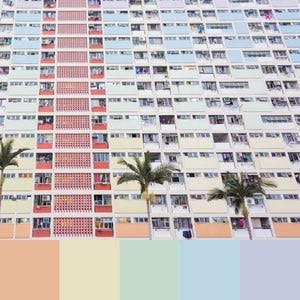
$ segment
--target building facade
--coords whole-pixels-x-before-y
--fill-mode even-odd
[[[255,239],[300,238],[300,95],[299,91],[300,67],[300,5],[296,0],[29,0],[0,0],[0,120],[3,139],[15,139],[14,148],[29,147],[19,158],[19,168],[10,168],[6,170],[0,221],[0,238],[54,238],[148,238],[148,222],[145,202],[141,199],[137,184],[116,185],[117,178],[127,170],[117,163],[120,156],[130,161],[134,155],[141,157],[146,150],[150,150],[153,167],[171,161],[181,172],[174,173],[170,184],[151,186],[156,198],[150,207],[153,239],[182,239],[190,232],[193,238],[249,238],[241,215],[235,215],[229,200],[208,202],[207,193],[211,188],[222,187],[222,179],[228,171],[238,173],[244,172],[250,181],[259,176],[270,179],[277,184],[277,188],[267,189],[266,196],[259,195],[247,200],[253,234]]]

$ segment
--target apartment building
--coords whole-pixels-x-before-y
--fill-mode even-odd
[[[19,157],[19,168],[10,168],[6,171],[0,222],[0,238],[35,239],[86,238],[106,239],[121,238],[148,238],[148,221],[145,201],[141,199],[137,184],[116,184],[118,177],[128,170],[117,163],[120,156],[130,161],[135,156],[142,157],[146,150],[150,150],[153,167],[170,161],[181,170],[173,174],[171,184],[150,186],[156,198],[151,205],[152,234],[154,239],[184,239],[187,231],[195,238],[220,238],[249,239],[241,214],[237,216],[231,206],[231,199],[207,202],[207,193],[211,188],[221,187],[225,172],[245,173],[250,181],[260,177],[270,179],[277,184],[277,188],[268,188],[266,196],[259,194],[247,201],[251,218],[251,227],[255,239],[300,238],[300,6],[298,0],[34,0],[0,0],[0,128],[3,139],[15,139],[15,148],[30,147]]]

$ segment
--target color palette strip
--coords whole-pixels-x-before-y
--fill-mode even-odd
[[[297,272],[300,266],[299,254],[300,250],[300,241],[257,241],[253,242],[225,241],[133,241],[65,240],[67,241],[0,241],[0,262],[1,270],[0,275],[1,299],[60,300],[104,299],[115,300],[162,300],[217,300],[222,299],[239,300],[262,299],[293,299],[299,295],[299,288]]]

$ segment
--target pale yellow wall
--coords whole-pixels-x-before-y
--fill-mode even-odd
[[[182,149],[196,149],[200,151],[202,150],[200,149],[210,149],[214,148],[214,144],[211,138],[180,138],[180,145]]]
[[[259,157],[255,159],[257,168],[268,169],[289,169],[291,168],[291,164],[289,159],[286,157],[263,157]]]
[[[107,85],[106,90],[106,94],[111,95],[127,95],[127,94],[131,95],[135,95],[137,92],[137,87],[133,85],[134,86],[121,86]]]
[[[175,111],[182,112],[191,112],[198,111],[196,112],[202,111],[206,111],[206,106],[203,101],[199,102],[189,101],[191,102],[176,102],[174,103],[174,107]]]
[[[196,178],[187,178],[186,183],[187,183],[187,187],[191,190],[209,190],[213,188],[223,188],[223,185],[221,179],[217,178],[200,178],[194,177]]]
[[[300,69],[295,69],[295,73],[296,77],[300,79]]]
[[[271,181],[277,185],[277,188],[271,188],[267,187],[266,190],[275,190],[273,189],[282,190],[297,190],[298,188],[296,181],[292,178],[271,178],[270,182]]]
[[[256,69],[251,70],[247,69],[235,69],[231,68],[231,74],[233,78],[241,79],[244,78],[248,79],[251,78],[261,78],[263,74],[262,73],[260,70],[254,70]]]
[[[202,87],[200,85],[198,86],[190,86],[186,85],[178,86],[179,87],[171,85],[171,92],[172,94],[181,95],[187,95],[185,94],[192,95],[199,95],[203,93]]]
[[[214,169],[218,168],[218,159],[215,157],[210,157],[206,158],[202,157],[198,157],[194,158],[195,157],[188,158],[190,157],[183,156],[182,159],[183,167],[189,169]]]
[[[147,213],[147,210],[146,201],[142,200],[113,200],[113,209],[115,213]]]
[[[15,201],[9,200],[3,200],[2,203],[1,208],[1,212],[4,213],[11,213],[9,214],[18,213],[31,213],[32,211],[33,205],[32,200],[19,200]]]
[[[119,241],[83,240],[62,240],[60,243],[60,272],[59,276],[60,284],[60,300],[81,300],[85,299],[90,300],[106,299],[113,300],[119,300],[120,298],[120,250],[120,245]]]
[[[10,74],[10,78],[13,79],[22,79],[26,78],[27,79],[34,79],[38,80],[40,72],[38,71],[40,70],[11,70]]]
[[[270,213],[300,213],[300,201],[298,200],[267,200],[267,203]]]
[[[113,79],[117,78],[121,79],[130,78],[135,79],[135,75],[134,70],[106,70],[105,73],[106,78],[108,79],[112,78]]]
[[[179,78],[185,79],[188,78],[196,78],[198,77],[197,70],[192,70],[188,71],[184,70],[170,70],[169,73],[169,77],[172,78],[176,79]]]
[[[130,169],[123,165],[119,164],[118,163],[118,162],[120,158],[116,157],[112,157],[114,158],[111,158],[110,163],[112,169],[119,169],[126,170],[130,171]],[[125,157],[124,159],[129,163],[134,163],[134,160],[130,157]]]
[[[268,90],[266,85],[264,81],[259,79],[252,79],[254,80],[249,80],[249,91],[250,89],[251,93],[258,94],[262,94],[266,95],[268,94]]]
[[[210,201],[210,202],[206,200],[190,200],[190,207],[192,212],[195,213],[227,213],[227,204],[225,200],[220,200]]]
[[[36,145],[36,140],[31,138],[15,138],[14,141],[13,145],[14,149],[25,148],[27,148],[34,149]]]
[[[273,107],[271,103],[272,102],[244,102],[246,103],[242,103],[241,108],[242,111],[247,112],[271,112],[273,111]]]
[[[283,138],[269,138],[266,137],[262,138],[249,138],[249,143],[251,147],[251,148],[258,149],[281,149],[285,147],[284,143],[282,139]]]
[[[30,169],[34,169],[35,165],[35,161],[34,157],[30,158],[25,158],[27,157],[22,158],[18,157],[17,160],[19,166],[18,167],[14,166],[11,166],[5,169],[8,171],[9,170],[13,170],[20,169],[18,170]]]
[[[141,138],[111,138],[109,142],[110,148],[113,149],[122,149],[120,150],[127,149],[141,149],[143,148],[143,144]]]
[[[118,178],[112,178],[111,186],[112,190],[119,191],[140,191],[140,188],[138,183],[132,182],[126,183],[119,185],[117,185],[117,182]]]
[[[108,110],[111,112],[115,112],[138,111],[139,109],[139,104],[136,102],[110,102],[112,103],[108,103]]]
[[[6,179],[4,183],[3,190],[6,191],[32,191],[33,189],[33,178],[16,178],[12,179]]]

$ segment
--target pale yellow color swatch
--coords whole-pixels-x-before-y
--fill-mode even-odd
[[[119,241],[81,240],[60,241],[60,300],[80,300],[84,299],[91,300],[101,299],[120,300],[120,281],[119,268],[120,264]]]

